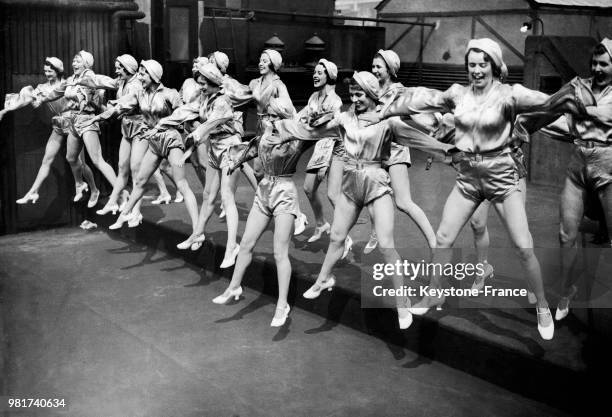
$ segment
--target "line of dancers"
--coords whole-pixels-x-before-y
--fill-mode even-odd
[[[396,81],[401,59],[391,50],[379,50],[373,58],[371,71],[358,71],[348,80],[351,106],[343,113],[341,100],[335,91],[339,68],[328,59],[319,60],[313,72],[313,92],[303,110],[296,112],[281,76],[282,55],[270,49],[262,51],[258,65],[260,76],[244,86],[226,73],[230,61],[221,51],[193,60],[193,77],[185,81],[180,92],[162,85],[163,67],[155,60],[138,61],[128,54],[116,57],[114,78],[92,72],[93,56],[82,50],[72,60],[73,75],[65,79],[62,61],[51,56],[44,61],[45,84],[24,88],[8,102],[0,115],[25,106],[47,104],[53,112],[53,128],[38,175],[30,190],[17,203],[35,202],[50,165],[67,137],[67,158],[75,180],[75,202],[91,187],[89,207],[96,205],[99,194],[83,154],[83,143],[94,165],[114,187],[111,196],[98,215],[121,212],[111,229],[137,226],[142,220],[140,205],[146,184],[153,175],[164,203],[170,199],[161,172],[169,176],[182,196],[191,220],[192,234],[176,247],[198,251],[205,239],[205,232],[219,193],[227,222],[226,250],[220,268],[234,267],[231,283],[213,302],[221,305],[242,294],[241,281],[252,258],[253,248],[273,217],[274,221],[274,257],[277,268],[279,295],[271,326],[283,326],[291,310],[287,298],[291,273],[289,250],[292,235],[303,231],[307,222],[299,207],[297,187],[293,179],[300,156],[312,145],[315,149],[307,166],[304,187],[315,216],[315,228],[310,243],[329,233],[330,244],[316,281],[302,296],[313,299],[336,285],[333,266],[351,250],[350,232],[364,206],[368,209],[373,229],[367,251],[378,245],[387,264],[401,260],[394,243],[394,204],[417,224],[432,252],[432,262],[443,264],[451,260],[450,249],[466,223],[471,222],[479,262],[484,263],[484,273],[477,275],[472,288],[481,289],[494,272],[487,260],[489,237],[486,225],[490,205],[495,208],[507,230],[525,272],[530,302],[536,305],[538,331],[543,339],[553,339],[554,322],[546,297],[525,210],[526,171],[520,146],[538,129],[547,129],[555,138],[574,141],[576,146],[561,199],[560,245],[574,248],[587,190],[594,189],[603,206],[610,236],[612,217],[612,41],[604,38],[592,53],[592,78],[576,78],[552,96],[517,85],[504,84],[507,73],[500,46],[493,39],[471,39],[464,53],[469,85],[454,85],[444,92],[422,87],[405,87]],[[447,200],[437,232],[411,196],[409,174],[411,147],[427,152],[438,161],[451,164],[457,171],[456,182]],[[100,123],[115,117],[122,119],[118,175],[102,157],[99,142]],[[241,172],[256,191],[242,238],[238,244],[238,213],[235,202],[236,180]],[[408,297],[395,298],[400,329],[409,328],[413,317],[445,302],[443,297],[425,297],[412,306]],[[577,294],[571,259],[563,259],[563,295],[556,312],[557,321],[567,316],[571,299]],[[243,110],[250,102],[256,106],[258,119],[256,136],[244,143]],[[185,165],[190,160],[205,190],[200,210],[185,175]],[[331,225],[325,220],[317,187],[327,177],[328,195],[334,214]],[[441,276],[432,276],[430,288],[441,288],[444,284]],[[116,90],[116,100],[105,102],[103,91]],[[402,276],[391,277],[396,288],[403,286]],[[130,172],[132,177],[131,193],[126,192]]]

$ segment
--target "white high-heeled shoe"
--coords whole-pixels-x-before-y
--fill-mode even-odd
[[[228,268],[234,265],[240,249],[240,246],[237,244],[233,251],[231,253],[229,258],[225,258],[220,266],[221,270],[222,269]]]
[[[484,263],[484,271],[482,275],[477,275],[472,285],[471,289],[480,291],[484,288],[485,280],[488,278],[493,278],[494,276],[494,268],[488,263]]]
[[[142,224],[143,218],[142,212],[137,214],[138,215],[132,214],[131,219],[128,220],[128,227],[130,228],[134,228]]]
[[[399,329],[405,329],[409,328],[413,321],[413,317],[410,308],[397,308],[398,314]]]
[[[90,197],[88,201],[87,206],[88,208],[92,208],[96,206],[97,205],[100,194],[100,191],[98,190],[94,191],[91,192]]]
[[[296,218],[294,221],[294,236],[296,236],[304,232],[305,228],[308,223],[308,219],[304,213],[300,213]]]
[[[315,228],[315,230],[313,234],[307,241],[308,243],[312,243],[317,241],[321,238],[324,233],[330,234],[330,230],[331,230],[330,224],[326,222],[326,223],[321,226]]]
[[[96,211],[96,214],[100,215],[104,215],[110,212],[114,215],[116,215],[117,211],[120,209],[117,203],[108,205],[110,204],[107,203],[103,208]]]
[[[243,291],[241,286],[237,287],[239,288],[233,289],[228,289],[222,294],[216,297],[212,300],[213,303],[218,304],[225,304],[232,298],[233,298],[237,301],[238,301]]]
[[[335,285],[336,281],[335,282],[335,278],[332,274],[327,280],[321,283],[315,282],[315,284],[309,288],[306,292],[303,293],[303,297],[309,299],[314,299],[318,297],[323,290],[331,291]]]
[[[28,193],[23,197],[17,200],[16,199],[16,203],[21,205],[26,204],[29,202],[33,204],[35,204],[39,198],[39,194],[35,192],[33,193]]]
[[[166,205],[170,203],[172,199],[170,195],[168,194],[164,196],[160,195],[154,200],[150,203],[154,205],[166,204]]]
[[[177,249],[181,250],[185,250],[190,248],[194,242],[197,236],[191,235],[185,240],[186,241],[181,242],[176,245]]]
[[[346,258],[351,250],[352,250],[353,242],[352,238],[351,237],[347,235],[345,242],[343,253],[341,259],[342,260]]]
[[[221,211],[219,215],[219,219],[222,219],[226,217],[226,213],[224,208],[222,207],[221,206]]]
[[[202,246],[205,240],[205,236],[204,234],[200,234],[194,239],[191,246],[191,250],[194,251],[195,251],[199,250]]]
[[[290,312],[290,308],[288,304],[283,308],[276,308],[275,315],[272,320],[270,326],[273,327],[280,327],[284,325],[287,319]],[[280,311],[281,314],[280,317],[277,317],[276,313]]]
[[[75,195],[73,199],[73,202],[77,202],[81,200],[83,198],[83,194],[88,191],[89,187],[88,187],[87,183],[81,183],[83,184],[77,186]]]
[[[538,325],[537,327],[541,337],[545,340],[550,340],[553,338],[555,329],[554,322],[550,310],[547,306],[546,308],[536,308]],[[545,317],[550,317],[550,323],[545,326],[541,324],[541,318]]]
[[[109,227],[110,230],[115,230],[120,229],[123,225],[124,223],[128,222],[134,218],[135,217],[133,213],[127,214],[129,215],[125,215],[121,212],[115,223],[111,224]]]
[[[570,289],[570,294],[567,296],[561,298],[557,306],[555,314],[555,321],[559,321],[565,318],[569,313],[569,306],[570,302],[575,296],[577,292],[577,287],[573,285]]]
[[[184,201],[184,196],[178,190],[177,192],[174,201],[176,203],[180,203]]]
[[[378,242],[377,237],[375,233],[372,233],[363,251],[364,254],[368,254],[372,252],[378,245]]]

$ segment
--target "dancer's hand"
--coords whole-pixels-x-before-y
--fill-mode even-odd
[[[158,132],[158,129],[155,127],[150,129],[143,134],[143,139],[149,140],[147,139],[149,139]]]
[[[99,121],[99,120],[98,116],[94,116],[90,118],[82,121],[80,122],[78,127],[82,129],[94,124],[95,123]]]
[[[6,110],[4,109],[2,110],[0,110],[0,121],[1,121],[6,113]]]
[[[181,167],[182,167],[191,156],[193,152],[194,147],[190,147],[186,149],[183,156],[179,161],[178,166]]]
[[[368,125],[379,123],[382,119],[379,114],[380,113],[372,112],[367,112],[360,115],[359,114],[359,119],[368,122]]]

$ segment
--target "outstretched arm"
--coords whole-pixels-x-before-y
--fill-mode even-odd
[[[453,149],[456,149],[454,145],[443,143],[430,136],[418,129],[404,122],[398,117],[394,117],[387,120],[393,133],[392,140],[401,145],[421,150],[434,156],[439,161],[448,161],[449,152]]]

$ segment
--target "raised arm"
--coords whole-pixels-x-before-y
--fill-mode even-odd
[[[316,141],[325,138],[340,138],[340,133],[339,129],[340,125],[340,115],[337,115],[325,123],[312,127],[305,124],[295,119],[287,119],[274,122],[274,126],[278,131],[281,142],[286,142],[291,140]]]
[[[234,115],[232,106],[228,98],[224,99],[216,99],[213,104],[211,111],[208,112],[206,120],[201,123],[191,134],[197,144],[203,140],[218,127],[232,120]]]
[[[256,136],[247,143],[243,143],[235,145],[230,146],[228,150],[228,155],[230,162],[229,173],[233,172],[233,171],[239,167],[244,163],[258,156],[258,146],[262,136]]]
[[[392,140],[395,142],[408,147],[421,150],[432,155],[439,161],[447,161],[450,149],[455,149],[455,145],[446,144],[439,141],[416,128],[404,122],[398,117],[392,117],[387,121],[393,134]]]
[[[444,92],[423,87],[411,88],[406,88],[398,92],[396,98],[388,105],[381,110],[382,118],[388,118],[394,116],[407,116],[417,113],[452,112],[454,109],[454,102],[453,98],[458,92],[457,90],[465,88],[455,84]]]
[[[119,79],[100,74],[92,74],[94,73],[88,75],[81,78],[76,84],[91,88],[98,89],[102,89],[117,90],[119,86]]]

